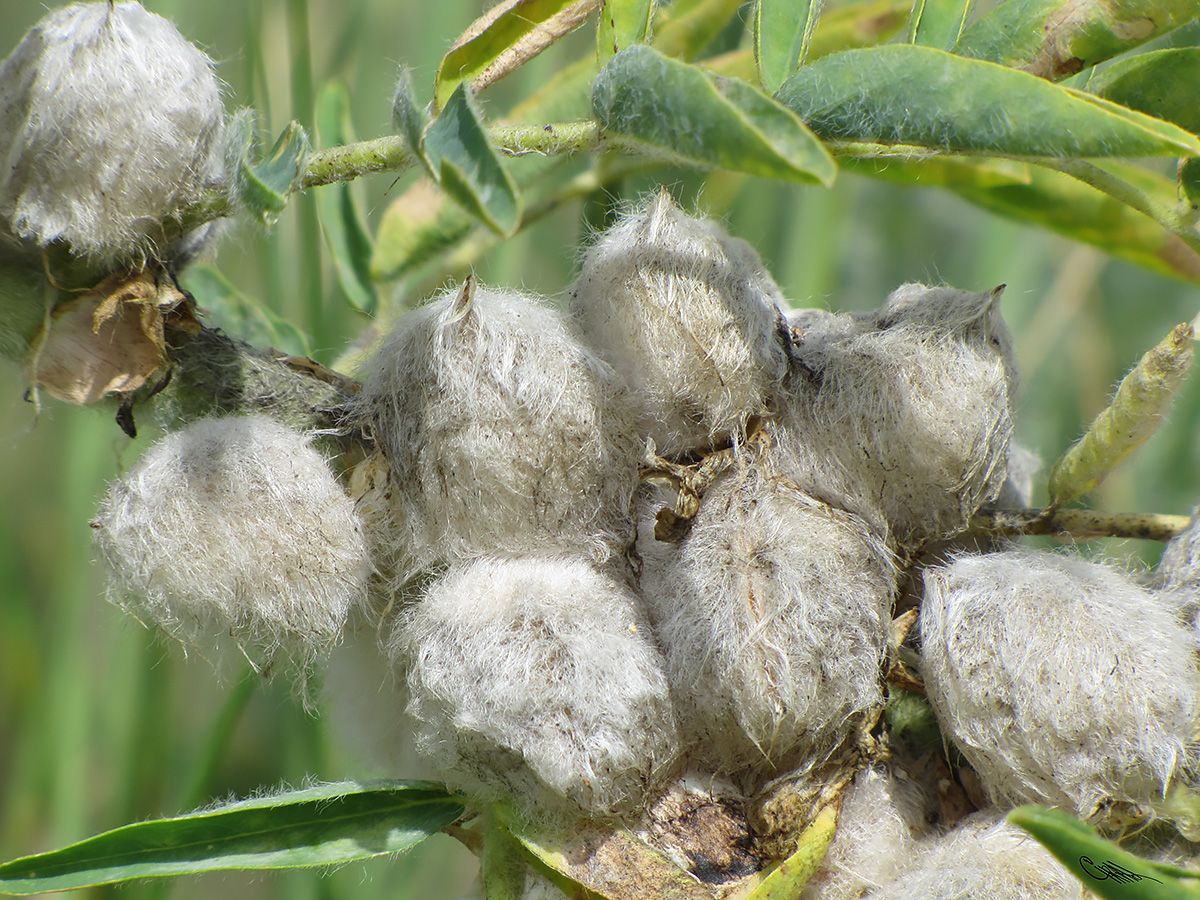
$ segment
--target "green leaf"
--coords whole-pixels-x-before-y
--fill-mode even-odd
[[[461,83],[467,82],[476,93],[541,52],[551,44],[580,26],[602,0],[502,0],[468,28],[442,60],[437,74],[435,98],[439,108],[444,106]]]
[[[766,874],[759,885],[746,896],[746,900],[793,900],[799,896],[820,865],[835,836],[838,820],[839,806],[832,804],[825,807],[802,832],[798,840],[798,849],[789,857]]]
[[[425,109],[418,107],[413,97],[414,93],[411,69],[403,68],[398,75],[392,108],[392,126],[404,140],[407,148],[422,164],[432,176],[432,166],[424,150],[424,132],[430,122],[430,117]]]
[[[1050,504],[1056,507],[1090,491],[1116,466],[1127,458],[1157,430],[1176,393],[1185,381],[1194,356],[1193,328],[1187,323],[1177,326],[1157,345],[1145,354],[1120,384],[1109,406],[1098,415],[1082,438],[1064,453],[1052,469],[1049,480]]]
[[[372,316],[378,307],[378,295],[368,267],[374,250],[350,182],[341,182],[320,188],[316,193],[318,219],[337,271],[340,287],[353,308]],[[323,142],[331,146],[346,145],[354,140],[350,116],[349,93],[344,83],[332,81],[324,85],[318,96],[316,106],[317,131]]]
[[[618,52],[628,47],[648,42],[655,8],[655,0],[604,0],[599,16],[597,27],[597,56],[601,67]]]
[[[216,269],[208,265],[191,266],[182,277],[185,286],[193,295],[199,308],[204,312],[207,326],[219,328],[226,333],[259,348],[272,348],[290,355],[312,356],[311,343],[307,335],[292,323],[244,294]]]
[[[519,844],[493,811],[489,809],[484,815],[483,851],[480,861],[480,877],[487,900],[523,900],[528,864]]]
[[[953,49],[956,54],[1024,69],[1034,75],[1056,81],[1124,52],[1183,25],[1200,15],[1195,0],[1120,0],[1114,3],[1089,0],[1006,0],[967,29]]]
[[[426,130],[424,138],[425,151],[436,170],[439,182],[443,189],[466,209],[497,233],[507,236],[515,232],[520,220],[520,209],[516,185],[502,163],[499,153],[490,142],[473,99],[465,85],[460,83],[439,115]]]
[[[1192,158],[1183,161],[1179,169],[1178,175],[1181,194],[1194,209],[1200,209],[1200,159]]]
[[[255,119],[252,112],[244,111],[235,118],[229,129],[237,136],[228,142],[235,156],[231,161],[234,174],[234,188],[237,201],[263,224],[273,224],[286,205],[289,194],[299,186],[304,170],[304,162],[309,150],[309,142],[306,132],[298,122],[293,121],[286,127],[266,157],[258,163],[252,162],[250,156],[256,146],[255,135]]]
[[[910,20],[909,43],[947,50],[953,47],[961,35],[972,4],[972,0],[915,0]]]
[[[591,98],[596,118],[606,131],[631,138],[658,152],[688,163],[717,167],[794,182],[831,184],[837,168],[831,156],[795,115],[758,90],[739,80],[715,77],[694,66],[674,60],[644,45],[619,52],[597,77]]]
[[[662,10],[657,19],[652,45],[665,55],[683,60],[692,60],[699,56],[728,25],[743,5],[743,0],[675,0]]]
[[[1062,812],[1035,806],[1024,806],[1009,812],[1007,820],[1029,832],[1056,857],[1089,889],[1105,900],[1199,900],[1200,889],[1175,877],[1176,868],[1160,866],[1132,855],[1115,844],[1100,837],[1095,829]]]
[[[1082,92],[1058,86],[1025,73],[987,62],[965,59],[929,47],[896,45],[838,53],[802,68],[780,88],[778,99],[797,112],[820,137],[828,139],[914,145],[939,150],[1033,157],[1133,157],[1163,155],[1200,155],[1200,140],[1182,129]]]
[[[942,187],[991,212],[1041,227],[1096,247],[1149,270],[1183,280],[1200,282],[1200,258],[1176,236],[1169,233],[1153,220],[1116,199],[1066,175],[1041,167],[1009,160],[962,157],[940,157],[929,159],[841,159],[843,168],[896,183],[925,187]],[[1132,164],[1112,161],[1104,168],[1163,203],[1170,203],[1176,187],[1168,180]]]
[[[1194,134],[1200,133],[1200,105],[1197,101],[1196,90],[1200,80],[1200,48],[1190,47],[1149,52],[1114,62],[1099,72],[1088,82],[1088,90],[1096,95],[1127,107],[1173,123]]]
[[[825,0],[758,0],[757,10],[754,20],[754,48],[760,83],[767,92],[774,93],[786,79],[792,75],[805,59]]]
[[[242,801],[174,818],[148,821],[119,828],[55,851],[0,864],[0,893],[26,894],[119,882],[139,878],[180,875],[227,869],[277,869],[331,865],[406,850],[460,817],[464,810],[461,802],[434,783],[394,781],[374,783],[342,782]]]

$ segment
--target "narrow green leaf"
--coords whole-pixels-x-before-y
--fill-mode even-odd
[[[836,834],[839,812],[838,805],[830,805],[825,807],[802,832],[799,838],[797,851],[770,871],[756,888],[746,896],[746,900],[793,900],[799,896],[820,865]]]
[[[802,68],[782,86],[777,98],[798,113],[819,136],[828,139],[916,145],[937,150],[1037,157],[1133,157],[1163,155],[1200,155],[1200,140],[1182,129],[1087,94],[1052,84],[1027,74],[987,62],[966,59],[925,46],[895,45],[834,54]]]
[[[1200,133],[1200,105],[1197,101],[1196,90],[1200,80],[1200,48],[1190,47],[1147,52],[1114,62],[1097,73],[1088,83],[1088,90],[1096,95],[1127,107],[1173,123],[1194,134]]]
[[[265,158],[255,164],[250,158],[256,143],[254,139],[254,115],[247,111],[235,118],[231,127],[238,136],[229,145],[236,148],[232,162],[234,173],[234,185],[237,201],[262,223],[272,225],[286,205],[289,194],[299,186],[309,148],[309,142],[306,132],[298,122],[289,123]]]
[[[497,151],[490,142],[473,99],[465,85],[460,83],[437,118],[426,128],[423,146],[438,174],[438,180],[444,190],[491,229],[506,236],[515,232],[520,220],[520,208],[516,185],[504,166]]]
[[[1023,69],[1037,76],[1057,81],[1158,37],[1195,19],[1200,13],[1194,0],[1121,0],[1117,2],[1098,2],[1092,0],[1008,0],[1000,4],[965,31],[953,49],[956,54]]]
[[[521,65],[582,24],[602,0],[501,0],[472,25],[455,43],[439,65],[434,97],[439,108],[446,104],[455,90],[465,81],[476,93]]]
[[[639,46],[618,53],[599,75],[593,88],[592,103],[596,118],[605,130],[639,141],[656,152],[687,162],[802,183],[831,183],[837,167],[831,156],[795,115],[758,90],[739,80],[715,77],[694,66],[667,57],[649,47]]]
[[[337,272],[340,285],[346,298],[354,308],[372,316],[377,309],[378,297],[369,269],[373,251],[372,243],[350,182],[341,182],[320,188],[316,193],[318,219]],[[319,92],[316,105],[317,131],[323,143],[330,146],[341,146],[355,141],[350,117],[349,92],[343,82],[329,81]]]
[[[910,21],[909,36],[909,43],[948,50],[955,45],[962,33],[966,19],[969,14],[972,0],[915,0]]]
[[[408,150],[419,159],[427,171],[433,176],[432,167],[424,150],[423,134],[430,121],[430,117],[425,109],[419,107],[414,99],[414,91],[411,69],[404,68],[398,73],[392,108],[392,123],[395,130],[403,139]]]
[[[655,0],[604,0],[597,23],[597,56],[601,67],[618,52],[628,47],[648,42],[655,8]]]
[[[208,265],[191,266],[182,277],[185,286],[193,295],[209,327],[218,327],[227,334],[260,348],[271,348],[291,355],[312,356],[311,343],[307,335],[289,320],[279,316],[261,303],[245,295],[216,269]]]
[[[1132,855],[1115,844],[1100,837],[1095,829],[1062,812],[1035,806],[1024,806],[1010,812],[1007,817],[1009,821],[1030,833],[1056,857],[1089,889],[1105,900],[1199,900],[1200,892],[1193,884],[1183,882],[1155,864]]]
[[[517,841],[491,809],[484,814],[483,852],[480,861],[480,877],[487,900],[523,900],[528,864]]]
[[[755,55],[760,83],[765,91],[774,94],[780,86],[805,60],[825,0],[758,0],[753,29]]]
[[[940,157],[931,159],[841,159],[841,165],[848,170],[900,184],[944,188],[993,213],[1040,227],[1093,246],[1146,269],[1183,280],[1200,283],[1200,256],[1150,218],[1114,198],[1064,174],[1038,166],[1008,160],[961,157]],[[1174,183],[1134,164],[1111,161],[1104,168],[1161,202],[1169,205],[1175,192]]]
[[[1196,209],[1200,209],[1200,159],[1191,158],[1183,161],[1179,168],[1178,175],[1180,194]]]
[[[1098,415],[1082,438],[1064,453],[1052,469],[1049,480],[1050,505],[1058,506],[1090,491],[1116,466],[1127,458],[1156,431],[1180,386],[1184,383],[1194,356],[1194,342],[1191,324],[1182,324],[1177,326],[1157,345],[1145,354],[1130,373],[1123,379],[1109,406]]]
[[[675,0],[663,9],[657,18],[652,45],[665,55],[687,61],[697,58],[727,26],[743,5],[743,0]]]
[[[342,782],[238,802],[169,819],[152,820],[119,828],[55,851],[0,864],[0,893],[26,894],[119,882],[139,878],[181,875],[225,869],[275,869],[331,865],[406,850],[463,815],[463,804],[436,783],[394,781],[374,783]]]

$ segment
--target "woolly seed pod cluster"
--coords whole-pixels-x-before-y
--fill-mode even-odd
[[[222,181],[224,110],[211,60],[182,36],[171,22],[147,11],[137,2],[76,4],[53,11],[34,26],[0,68],[0,217],[10,234],[42,247],[62,242],[75,254],[113,268],[195,251],[200,234],[177,242],[167,226],[182,208]]]
[[[315,657],[335,644],[351,611],[363,601],[372,564],[353,505],[324,460],[305,437],[263,416],[204,419],[167,436],[145,452],[133,468],[109,487],[94,524],[97,548],[110,573],[110,598],[139,618],[148,619],[191,646],[219,645],[227,635],[256,667],[265,671],[277,660],[303,672]]]

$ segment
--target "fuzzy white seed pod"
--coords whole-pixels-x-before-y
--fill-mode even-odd
[[[884,543],[854,515],[827,506],[783,483],[748,469],[725,474],[707,490],[686,538],[678,545],[654,541],[645,528],[638,546],[643,561],[641,588],[663,649],[684,735],[694,744],[692,759],[718,773],[752,772],[767,775],[818,763],[850,734],[860,715],[882,705],[881,664],[887,645],[896,574],[892,557]]]
[[[997,309],[999,290],[973,295],[949,288],[910,284],[898,288],[877,312],[853,316],[820,316],[796,344],[798,363],[776,433],[779,465],[809,493],[890,527],[900,542],[910,544],[959,532],[982,503],[995,497],[1005,479],[1015,373],[1008,333]]]
[[[764,415],[774,410],[774,396],[787,370],[786,325],[778,308],[780,293],[755,251],[746,242],[730,237],[716,223],[687,216],[664,191],[601,235],[584,254],[581,275],[570,290],[571,306],[592,346],[628,379],[639,405],[641,433],[653,439],[660,454],[669,455],[706,449],[738,435],[750,417]]]
[[[1163,590],[1174,595],[1182,603],[1193,607],[1200,606],[1200,506],[1193,511],[1191,521],[1183,531],[1167,543],[1157,570],[1158,581]]]
[[[1000,553],[962,556],[947,566],[925,571],[925,599],[920,618],[925,687],[945,735],[960,747],[992,797],[1002,802],[1039,803],[1087,817],[1119,804],[1144,812],[1154,808],[1179,770],[1197,760],[1195,737],[1200,726],[1200,681],[1193,639],[1167,606],[1121,571],[1085,559],[1032,550],[1012,550]]]
[[[224,111],[211,59],[180,35],[172,22],[148,12],[137,2],[108,3],[75,4],[51,12],[33,28],[0,67],[0,214],[16,234],[42,245],[65,241],[74,253],[104,264],[134,264],[145,258],[170,255],[173,249],[163,245],[165,223],[222,179]]]
[[[433,583],[423,599],[410,608],[395,632],[391,651],[407,671],[411,712],[419,722],[417,747],[451,785],[487,798],[509,797],[534,815],[578,811],[597,816],[639,807],[671,776],[679,748],[675,722],[661,659],[635,597],[625,588],[580,559],[550,558],[487,559],[456,567]]]
[[[871,890],[892,882],[910,862],[917,839],[929,831],[923,816],[923,805],[914,783],[902,781],[882,768],[872,766],[859,772],[843,800],[835,837],[817,871],[806,886],[799,900],[857,900]]]
[[[151,620],[185,644],[220,643],[230,636],[258,669],[265,670],[279,656],[302,669],[337,641],[350,610],[363,598],[371,564],[353,506],[326,463],[306,437],[262,416],[203,419],[166,437],[146,451],[134,467],[110,486],[94,524],[97,546],[110,574],[109,597],[139,618]]]
[[[1077,879],[1042,846],[1025,832],[1006,822],[998,812],[991,810],[973,815],[949,833],[923,841],[912,866],[900,877],[882,889],[868,895],[871,900],[1041,900],[1083,900],[1091,896]]]
[[[464,287],[406,315],[363,369],[362,409],[389,464],[391,500],[402,573],[411,575],[436,565],[497,553],[516,554],[561,549],[603,561],[633,540],[632,498],[642,451],[633,435],[627,395],[613,370],[583,347],[560,314],[523,295],[480,288],[470,279]]]

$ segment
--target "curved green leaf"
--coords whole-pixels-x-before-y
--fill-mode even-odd
[[[746,900],[793,900],[798,897],[819,867],[835,836],[839,814],[839,805],[832,804],[825,807],[801,833],[798,842],[798,848],[792,855],[769,871],[758,886],[746,896]]]
[[[229,129],[238,136],[227,143],[233,149],[234,157],[231,161],[234,174],[233,182],[237,201],[262,223],[270,225],[274,223],[284,208],[291,191],[298,188],[304,171],[304,162],[309,150],[309,141],[306,132],[298,122],[289,123],[265,158],[257,163],[251,162],[250,155],[255,146],[253,113],[246,111],[236,117]]]
[[[1007,820],[1029,832],[1066,866],[1086,887],[1105,900],[1200,900],[1200,888],[1177,877],[1178,869],[1159,865],[1139,858],[1099,836],[1095,829],[1062,812],[1035,806],[1024,806],[1009,812]]]
[[[188,268],[181,278],[185,286],[193,295],[209,327],[217,327],[227,334],[260,348],[271,348],[290,355],[312,356],[311,343],[307,335],[290,321],[280,316],[261,303],[245,295],[220,272],[212,266],[198,265]]]
[[[403,68],[398,74],[392,107],[392,123],[395,130],[403,138],[408,151],[418,158],[432,177],[432,165],[424,151],[423,142],[424,132],[430,122],[430,117],[426,110],[416,105],[411,69]]]
[[[315,191],[318,219],[337,272],[339,283],[347,300],[358,311],[373,315],[377,309],[378,295],[369,271],[373,245],[350,182],[340,182]],[[324,85],[318,95],[316,105],[316,122],[318,134],[324,143],[331,146],[346,145],[354,140],[350,117],[349,92],[343,82],[331,81]]]
[[[767,92],[774,93],[786,79],[792,75],[805,59],[825,0],[758,0],[753,29],[754,48],[760,83]]]
[[[1133,48],[1195,19],[1200,12],[1193,0],[1029,0],[1007,0],[966,30],[953,49],[956,54],[1025,69],[1032,74],[1052,80],[1059,80]]]
[[[1133,157],[1163,155],[1200,155],[1200,140],[1182,129],[1082,92],[1058,86],[1022,72],[983,61],[965,59],[928,47],[897,45],[838,53],[801,68],[781,89],[777,98],[798,113],[819,136],[829,139],[915,145],[941,150],[1035,157]]]
[[[499,234],[509,235],[516,231],[520,218],[520,208],[516,185],[504,166],[497,151],[490,142],[473,99],[465,84],[460,83],[448,100],[440,115],[427,127],[424,137],[424,150],[435,169],[442,188],[466,209]]]
[[[435,90],[435,100],[439,108],[445,105],[461,83],[467,82],[476,93],[538,54],[560,38],[581,25],[602,0],[502,0],[469,27],[444,57],[439,67]]]
[[[462,802],[433,783],[396,781],[365,784],[353,782],[336,783],[228,804],[175,818],[148,821],[122,827],[55,851],[0,864],[0,893],[26,894],[119,882],[139,878],[190,874],[225,869],[273,869],[322,866],[404,851],[463,815]]]
[[[599,15],[597,27],[597,56],[601,67],[619,51],[636,44],[646,43],[649,39],[656,0],[605,0]]]
[[[972,4],[972,0],[914,0],[909,29],[909,42],[915,44],[948,50],[955,45],[961,35]]]
[[[1049,479],[1050,504],[1056,507],[1090,491],[1116,466],[1126,459],[1156,431],[1179,388],[1184,383],[1194,357],[1194,337],[1191,325],[1181,323],[1157,345],[1145,354],[1120,384],[1109,406],[1098,415],[1082,438],[1064,453],[1052,469]]]
[[[1098,72],[1088,83],[1088,90],[1096,95],[1127,107],[1173,123],[1194,134],[1200,133],[1200,105],[1197,101],[1196,91],[1200,81],[1200,48],[1190,47],[1147,52],[1115,62]]]
[[[636,140],[656,152],[689,163],[716,167],[790,181],[831,183],[837,167],[826,150],[795,115],[753,87],[738,80],[715,77],[694,66],[674,60],[644,45],[619,52],[598,76],[592,94],[593,111],[604,130]]]

